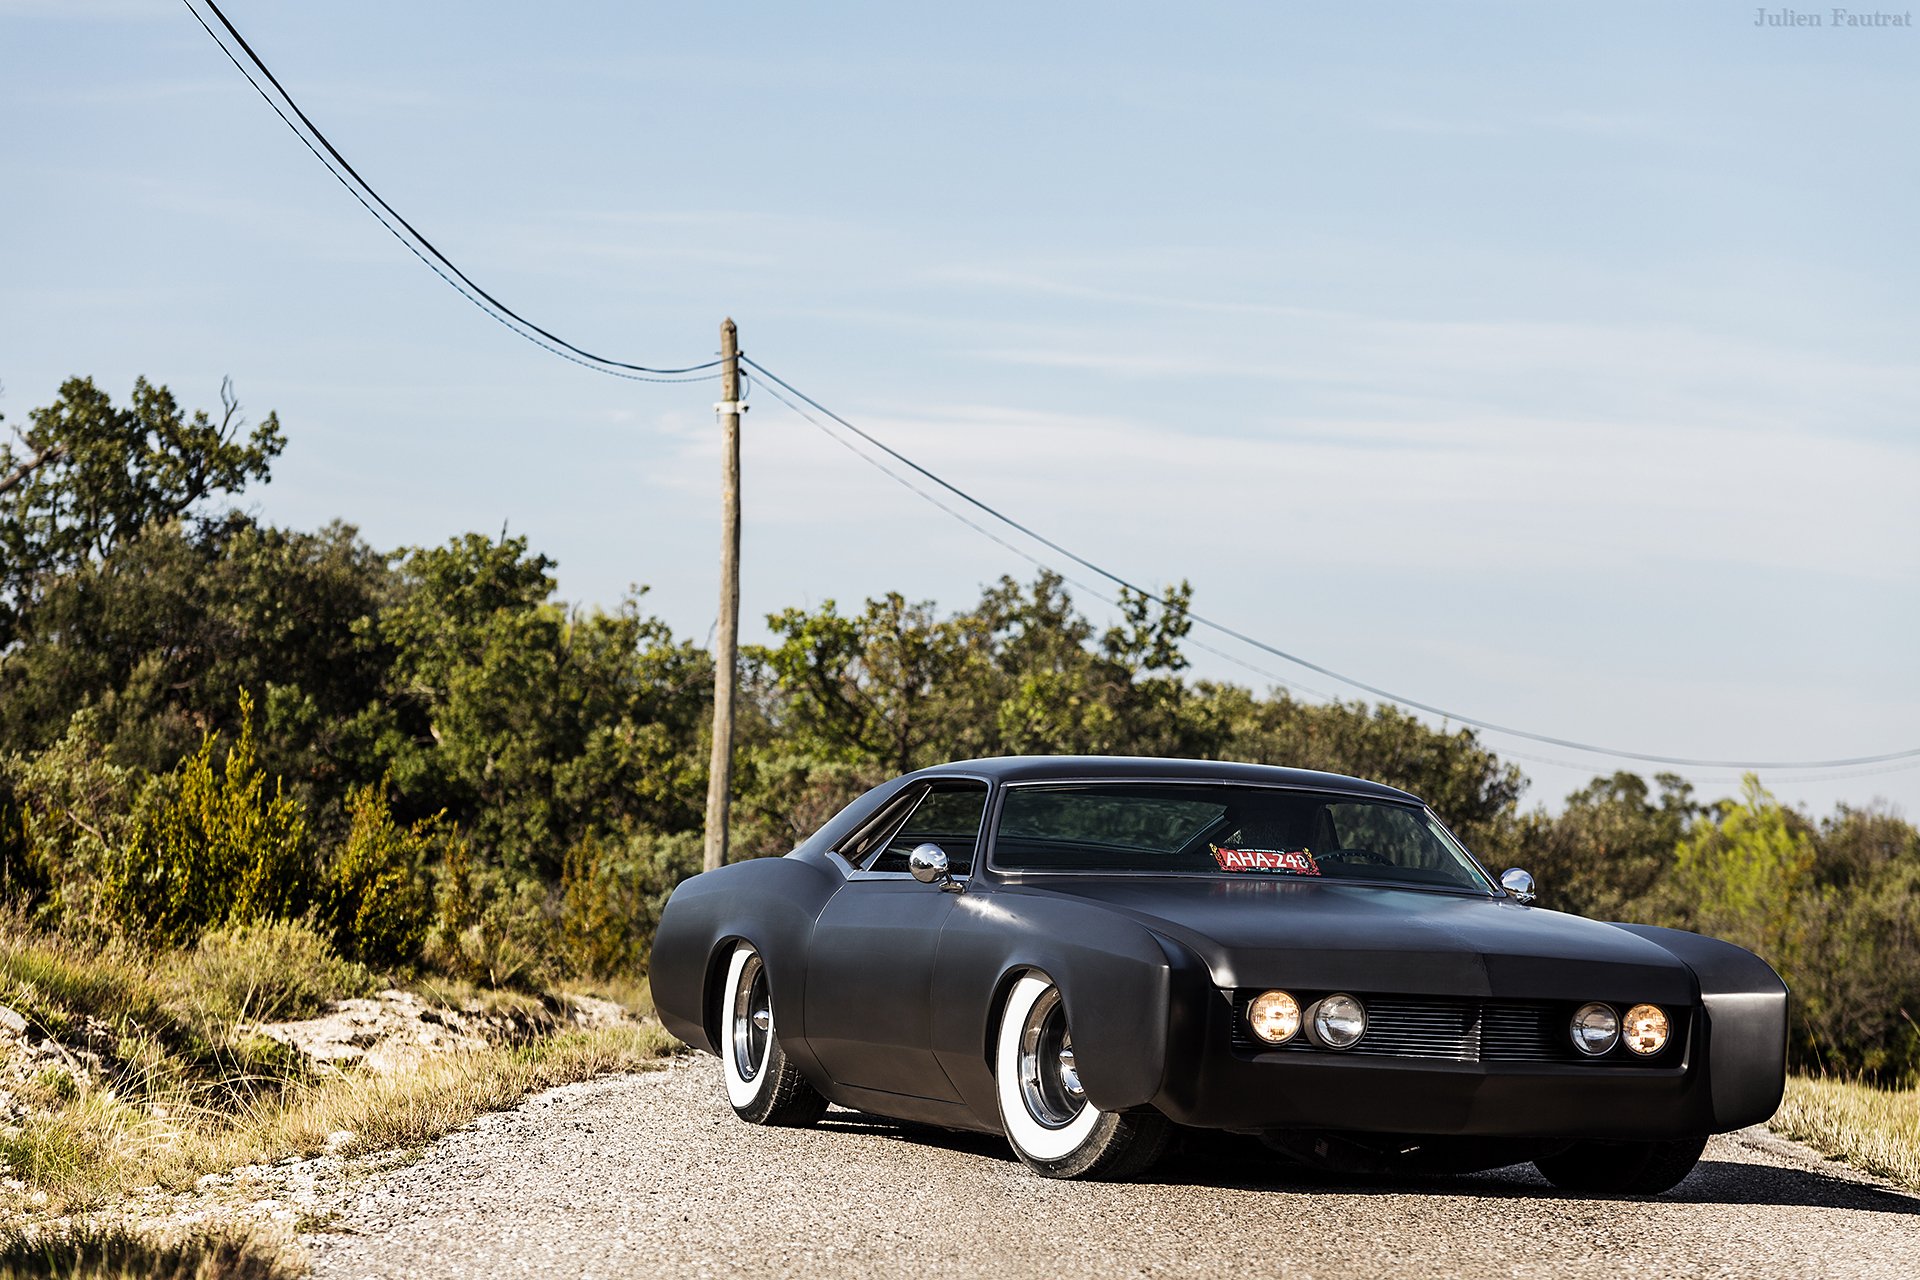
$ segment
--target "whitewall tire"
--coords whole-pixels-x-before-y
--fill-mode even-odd
[[[1017,1155],[1030,1168],[1048,1177],[1124,1178],[1146,1171],[1163,1149],[1170,1126],[1156,1111],[1102,1112],[1090,1104],[1082,1088],[1067,1012],[1058,989],[1044,976],[1028,972],[1016,979],[1003,1007],[994,1056],[995,1085],[1003,1127]]]
[[[730,1105],[743,1120],[762,1125],[803,1126],[814,1124],[826,1110],[826,1100],[807,1082],[781,1049],[775,1024],[770,985],[763,960],[751,944],[739,943],[728,958],[720,1000],[719,1046],[725,1088]]]

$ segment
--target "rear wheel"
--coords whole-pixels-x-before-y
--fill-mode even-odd
[[[1693,1169],[1705,1149],[1705,1137],[1670,1141],[1638,1142],[1580,1141],[1551,1156],[1536,1157],[1535,1166],[1552,1184],[1566,1190],[1589,1193],[1650,1195],[1662,1193],[1678,1185]]]
[[[1003,1010],[995,1052],[996,1090],[1004,1129],[1017,1155],[1029,1168],[1047,1177],[1124,1179],[1145,1172],[1163,1151],[1170,1127],[1158,1112],[1103,1112],[1089,1104],[1082,1085],[1066,1011],[1057,988],[1044,978],[1030,973],[1017,980]]]
[[[823,1116],[827,1102],[803,1077],[779,1047],[766,968],[756,949],[742,942],[729,958],[723,994],[721,1041],[723,1075],[730,1104],[741,1118],[755,1124],[797,1127],[812,1125]]]

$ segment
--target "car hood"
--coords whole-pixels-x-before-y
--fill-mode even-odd
[[[1328,989],[1521,999],[1570,999],[1691,1004],[1699,989],[1690,968],[1659,944],[1615,926],[1495,898],[1372,884],[1273,878],[1063,877],[1015,889],[1093,900],[1138,921],[1202,958],[1221,987],[1280,986],[1309,991]]]

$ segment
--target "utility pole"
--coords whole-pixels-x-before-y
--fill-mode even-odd
[[[722,544],[719,612],[716,631],[715,677],[711,757],[705,831],[704,870],[721,867],[727,857],[739,609],[740,507],[740,390],[737,327],[729,317],[722,325],[722,400],[717,406],[723,433]]]

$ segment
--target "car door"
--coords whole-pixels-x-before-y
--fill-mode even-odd
[[[955,880],[964,884],[972,869],[988,790],[982,781],[938,780],[903,796],[839,850],[854,870],[821,911],[812,938],[806,995],[807,1040],[821,1065],[836,1082],[852,1087],[944,1101],[960,1099],[933,1056],[930,993],[940,936],[959,895],[911,877],[906,855],[920,843],[934,843],[946,850]]]

